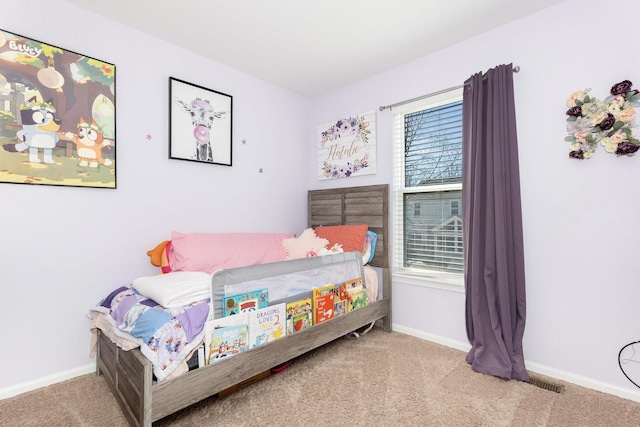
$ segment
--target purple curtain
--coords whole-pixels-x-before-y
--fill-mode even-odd
[[[512,64],[491,68],[483,78],[482,72],[475,74],[467,82],[463,96],[463,224],[466,302],[466,320],[467,334],[472,347],[467,356],[467,360],[475,371],[507,379],[530,381],[525,368],[522,341],[524,332],[526,309],[522,220]]]

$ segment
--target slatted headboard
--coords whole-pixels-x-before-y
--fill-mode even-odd
[[[389,210],[388,201],[388,184],[382,185],[365,186],[320,190],[312,190],[308,192],[308,226],[314,228],[321,225],[335,225],[368,224],[370,230],[378,234],[378,240],[374,257],[370,265],[376,267],[389,268],[388,233],[388,214]]]

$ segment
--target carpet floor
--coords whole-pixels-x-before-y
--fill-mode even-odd
[[[472,372],[463,352],[396,332],[387,334],[377,328],[358,339],[340,339],[291,361],[287,369],[223,398],[212,397],[156,422],[154,426],[489,426],[640,426],[640,403],[635,402],[568,383],[535,375],[563,386],[565,392],[557,393],[526,383],[505,380]],[[128,426],[103,377],[85,375],[60,383],[0,401],[0,426]]]

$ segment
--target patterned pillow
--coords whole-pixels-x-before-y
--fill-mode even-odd
[[[323,238],[319,238],[315,233],[313,229],[309,228],[304,230],[299,237],[294,237],[283,240],[282,244],[286,253],[286,260],[303,258],[309,256],[317,256],[321,249],[325,249],[329,241]]]

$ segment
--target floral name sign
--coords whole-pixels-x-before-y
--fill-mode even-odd
[[[318,180],[343,178],[347,178],[358,175],[376,174],[376,168],[375,111],[351,117],[340,119],[333,123],[318,127],[317,141],[318,157]]]
[[[602,101],[589,94],[590,89],[581,90],[573,92],[567,101],[567,128],[568,136],[564,139],[571,144],[569,157],[576,159],[590,159],[600,143],[607,152],[621,156],[633,156],[640,148],[640,142],[636,137],[635,107],[640,106],[640,91],[631,89],[632,83],[627,79],[611,87],[610,95]]]

